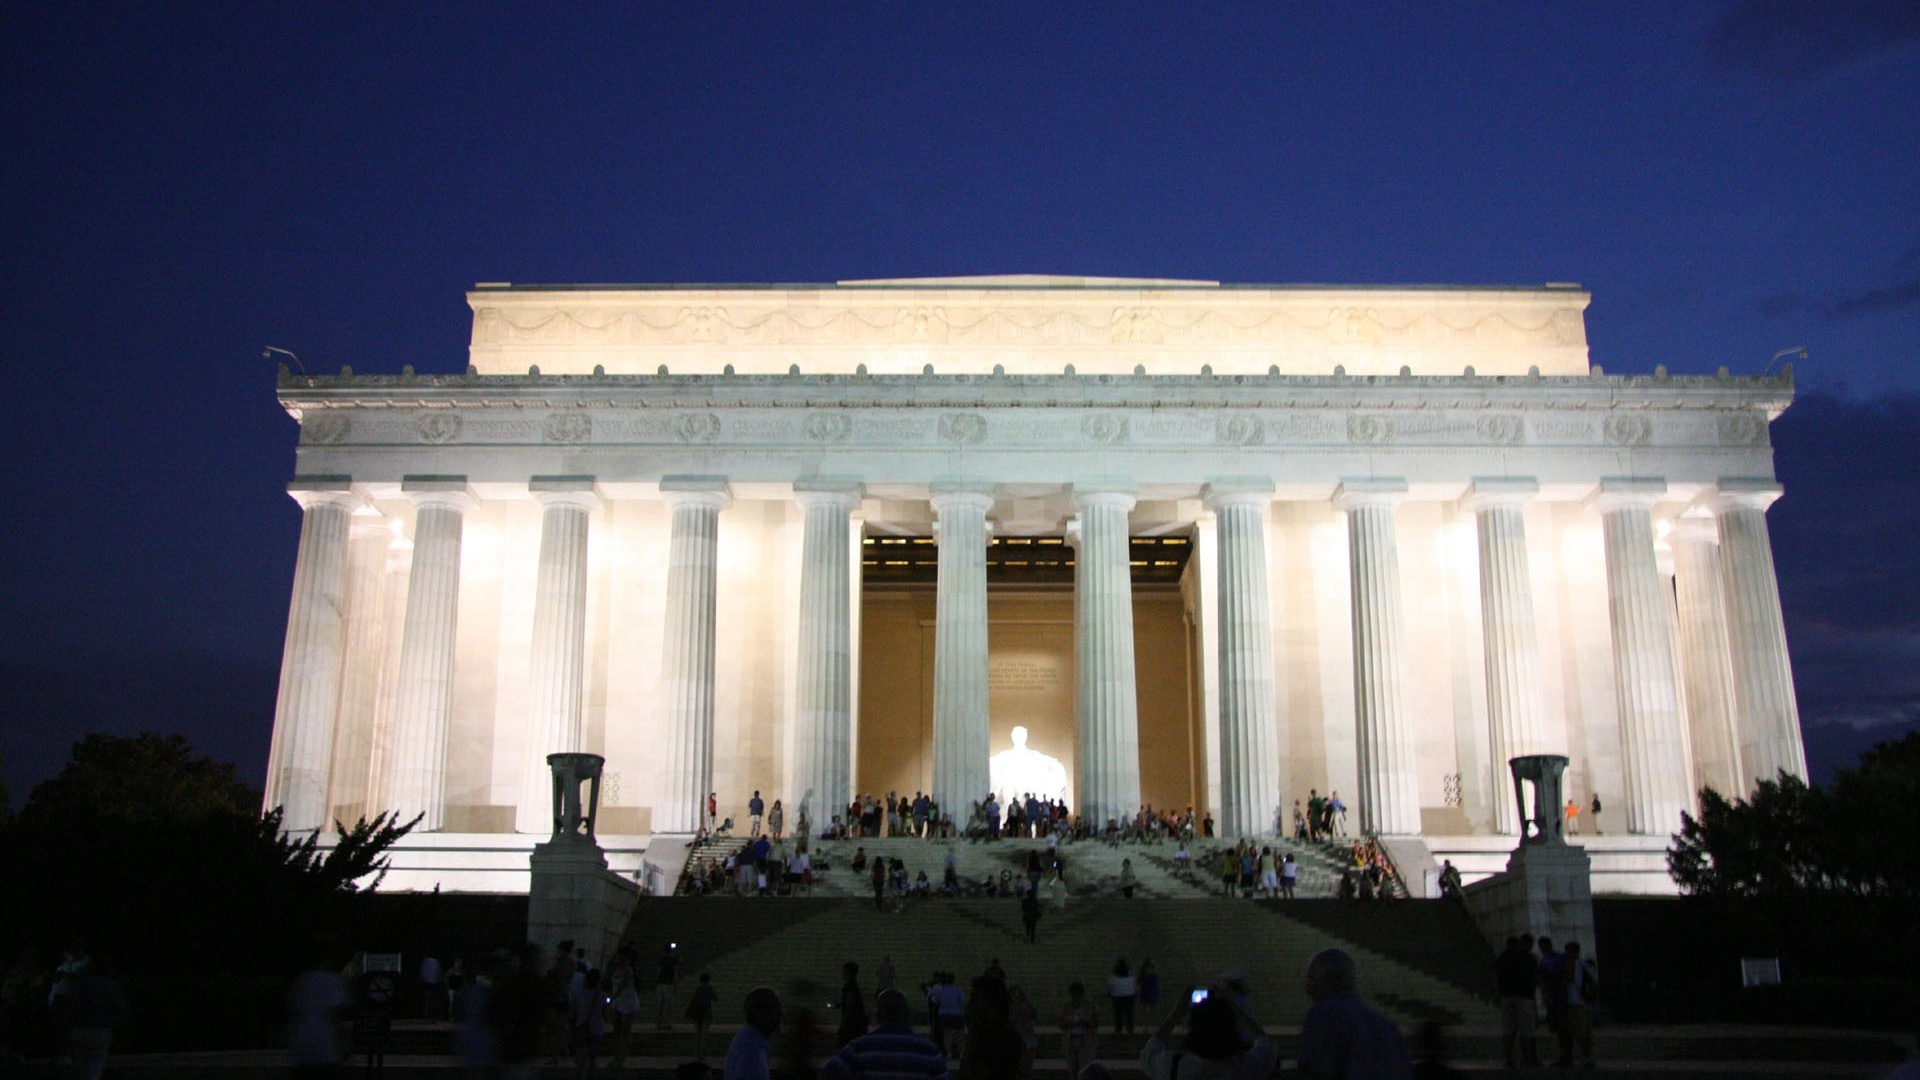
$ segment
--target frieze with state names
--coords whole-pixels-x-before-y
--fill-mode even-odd
[[[1219,447],[1356,446],[1767,448],[1767,415],[1758,409],[1609,410],[1602,415],[1568,416],[1565,409],[1515,410],[1320,407],[1175,409],[1040,406],[942,410],[884,404],[850,408],[637,408],[587,403],[563,408],[446,407],[425,409],[341,408],[310,409],[303,415],[302,446],[334,448],[382,445],[468,446],[645,444],[713,446],[717,449],[806,445],[868,451],[892,446],[1069,449],[1073,447],[1135,449]]]

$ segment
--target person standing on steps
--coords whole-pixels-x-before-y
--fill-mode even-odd
[[[1593,823],[1595,836],[1604,835],[1599,823],[1599,817],[1602,812],[1602,802],[1597,792],[1592,795],[1589,810]]]
[[[949,1075],[946,1055],[935,1043],[914,1033],[911,1026],[911,1007],[905,995],[896,989],[880,991],[876,1004],[877,1025],[874,1030],[851,1041],[821,1067],[820,1076],[826,1080],[862,1080],[866,1078],[945,1080]]]
[[[1041,916],[1041,907],[1036,888],[1029,888],[1023,895],[1020,902],[1021,908],[1021,917],[1024,928],[1026,941],[1030,944],[1036,943],[1037,937],[1037,925]]]
[[[857,981],[858,963],[850,960],[843,964],[843,982],[840,993],[839,1008],[841,1016],[838,1028],[836,1048],[842,1048],[867,1033],[868,1021],[863,995]]]
[[[1212,989],[1191,992],[1175,1005],[1142,1049],[1139,1068],[1151,1080],[1257,1080],[1271,1075],[1280,1055],[1277,1044],[1246,1011],[1237,1008],[1228,992]],[[1188,1033],[1179,1051],[1171,1050],[1169,1041],[1182,1018],[1187,1020]]]
[[[748,805],[750,825],[749,837],[759,837],[764,817],[765,807],[760,791],[756,789],[753,793]]]
[[[677,944],[669,942],[663,946],[656,965],[656,976],[655,980],[658,1029],[663,1031],[671,1029],[678,967]]]
[[[1357,992],[1357,968],[1352,957],[1341,949],[1327,949],[1315,955],[1307,966],[1306,991],[1314,1003],[1302,1023],[1298,1055],[1299,1072],[1311,1080],[1412,1080],[1412,1061],[1397,1024],[1366,1003]]]
[[[1122,957],[1117,960],[1108,980],[1108,992],[1111,1000],[1114,1019],[1113,1029],[1116,1034],[1132,1034],[1134,1026],[1134,1008],[1137,995],[1137,984],[1126,959]]]
[[[1083,1070],[1097,1059],[1097,1020],[1093,1004],[1087,999],[1084,985],[1076,980],[1069,987],[1069,1000],[1062,1010],[1059,1021],[1062,1037],[1062,1050],[1069,1076],[1077,1078],[1083,1075]]]
[[[1161,993],[1161,982],[1158,972],[1150,958],[1144,958],[1137,974],[1138,994],[1138,1003],[1145,1016],[1145,1021],[1150,1024],[1156,1022]]]
[[[745,1000],[745,1022],[729,1046],[721,1080],[770,1080],[770,1037],[779,1030],[782,1014],[782,1004],[777,992],[768,987],[759,987],[749,992]]]

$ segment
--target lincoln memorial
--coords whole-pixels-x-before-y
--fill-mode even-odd
[[[1792,377],[1672,376],[1656,357],[1616,357],[1653,375],[1609,376],[1589,357],[1580,287],[1438,288],[1239,286],[1200,281],[1017,276],[760,286],[475,286],[469,366],[459,375],[280,375],[279,400],[301,427],[290,492],[304,509],[265,797],[300,832],[390,809],[421,818],[409,882],[455,886],[492,851],[524,853],[552,830],[550,752],[603,754],[597,831],[612,849],[696,831],[708,791],[738,820],[754,790],[821,825],[857,794],[926,791],[957,816],[988,791],[995,754],[1057,760],[1072,810],[1097,822],[1148,805],[1210,813],[1224,835],[1268,834],[1310,790],[1341,792],[1356,830],[1415,840],[1471,869],[1512,848],[1520,820],[1505,762],[1519,755],[1565,755],[1565,791],[1583,810],[1602,799],[1594,867],[1627,888],[1660,889],[1659,853],[1702,786],[1743,795],[1757,779],[1806,770],[1765,511],[1777,496],[1768,425],[1792,401]]]

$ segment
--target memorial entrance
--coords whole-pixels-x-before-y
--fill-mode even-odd
[[[989,784],[1004,798],[994,766],[1049,758],[1063,770],[1059,791],[1024,785],[1013,793],[1062,798],[1074,808],[1079,749],[1075,639],[1073,633],[1075,546],[1058,533],[1035,536],[995,536],[987,549],[987,713],[989,736]],[[856,789],[873,794],[928,792],[933,788],[933,688],[935,681],[935,540],[929,536],[879,536],[862,543],[862,614],[860,618],[860,727]],[[1204,725],[1196,723],[1194,688],[1196,638],[1191,631],[1190,591],[1181,590],[1193,538],[1178,536],[1135,536],[1129,545],[1135,649],[1135,699],[1139,708],[1140,799],[1159,810],[1197,805],[1204,781]]]

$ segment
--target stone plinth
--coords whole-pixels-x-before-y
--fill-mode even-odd
[[[1469,886],[1465,891],[1466,901],[1484,938],[1498,951],[1512,935],[1525,933],[1531,938],[1550,937],[1557,949],[1569,940],[1579,940],[1586,955],[1592,955],[1594,945],[1590,858],[1584,849],[1567,843],[1559,826],[1559,798],[1562,793],[1561,780],[1569,759],[1560,755],[1531,755],[1512,758],[1509,763],[1517,803],[1523,816],[1521,841],[1510,857],[1505,871]],[[1532,786],[1532,814],[1527,816],[1526,786]]]
[[[558,753],[546,757],[552,777],[554,831],[552,839],[533,848],[528,919],[528,939],[550,950],[560,941],[571,940],[587,949],[591,962],[602,964],[618,944],[640,894],[640,886],[609,871],[607,859],[594,838],[593,822],[597,811],[599,782],[604,761],[598,754]]]
[[[1531,938],[1550,937],[1557,949],[1570,939],[1580,941],[1584,955],[1592,955],[1594,947],[1594,921],[1590,880],[1591,862],[1585,850],[1572,844],[1521,844],[1509,858],[1506,871],[1466,887],[1466,901],[1484,938],[1498,950],[1511,935],[1525,933]]]

